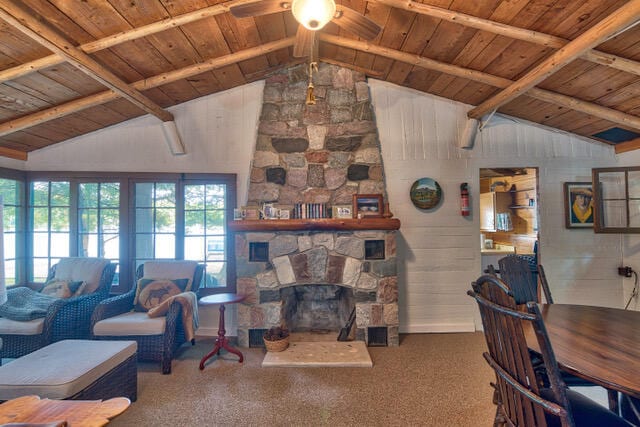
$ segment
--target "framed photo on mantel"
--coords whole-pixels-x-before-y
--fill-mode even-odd
[[[353,218],[379,218],[383,216],[383,198],[382,194],[353,194],[353,201],[352,212]]]

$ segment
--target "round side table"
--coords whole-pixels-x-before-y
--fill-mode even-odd
[[[219,311],[219,325],[218,334],[212,351],[202,358],[199,366],[200,370],[204,369],[205,362],[214,355],[219,355],[221,349],[224,349],[231,353],[236,354],[239,358],[239,363],[243,363],[243,356],[240,351],[229,344],[226,335],[224,314],[225,310],[225,304],[232,304],[241,302],[247,297],[244,295],[229,293],[223,293],[206,296],[199,299],[199,304],[206,305],[220,304]]]

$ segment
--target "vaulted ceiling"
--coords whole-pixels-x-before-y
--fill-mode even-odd
[[[338,10],[352,8],[383,28],[373,40],[363,40],[332,21],[318,33],[318,60],[362,71],[368,76],[472,105],[468,117],[481,119],[496,111],[615,145],[618,152],[640,148],[640,24],[640,0],[337,0]],[[0,155],[24,160],[31,151],[148,113],[167,123],[173,119],[167,107],[263,78],[275,70],[308,61],[306,57],[293,56],[298,25],[290,11],[281,8],[265,16],[238,18],[229,13],[230,7],[255,2],[251,0],[218,1],[214,0],[1,0],[0,5]]]

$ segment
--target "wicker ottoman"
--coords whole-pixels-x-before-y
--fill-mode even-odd
[[[0,402],[26,395],[37,395],[42,398],[95,400],[123,396],[135,401],[137,397],[137,367],[136,363],[137,343],[133,341],[64,340],[52,344],[0,366]]]

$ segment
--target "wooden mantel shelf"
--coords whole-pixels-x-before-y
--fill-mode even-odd
[[[395,218],[366,218],[362,219],[300,219],[278,220],[250,220],[228,221],[228,229],[234,232],[287,231],[291,231],[354,230],[398,230],[400,227],[400,220]]]

